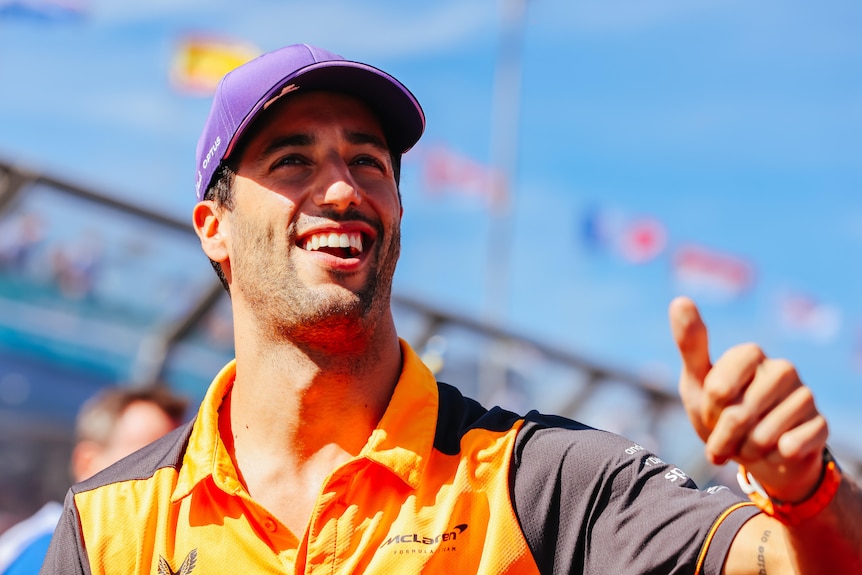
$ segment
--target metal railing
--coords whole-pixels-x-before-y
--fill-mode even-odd
[[[400,294],[393,295],[393,309],[400,332],[442,380],[457,386],[486,405],[497,404],[522,412],[532,408],[577,419],[586,424],[623,434],[686,470],[700,485],[732,482],[735,470],[711,467],[702,456],[702,445],[690,428],[675,389],[675,381],[658,381],[614,366],[606,365],[504,328]],[[207,265],[200,265],[205,278],[182,313],[148,324],[136,348],[122,356],[128,371],[119,378],[145,386],[160,381],[172,384],[170,366],[183,346],[227,297]],[[130,223],[143,222],[176,233],[176,242],[197,248],[189,224],[38,171],[0,160],[0,224],[23,206],[25,197],[35,189],[48,189],[84,204],[98,205]],[[13,441],[33,441],[46,456],[38,462],[44,472],[47,467],[55,475],[64,469],[71,444],[69,426],[51,425],[37,419],[35,423],[12,417],[0,417],[0,450]],[[839,444],[832,446],[847,473],[862,478],[862,456],[856,446]],[[0,399],[0,412],[13,413]],[[209,379],[198,380],[201,394]],[[64,361],[55,357],[46,356],[45,361]],[[30,209],[43,209],[37,201]]]

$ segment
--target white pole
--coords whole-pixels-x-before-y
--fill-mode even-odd
[[[525,22],[526,0],[500,0],[502,9],[501,35],[494,81],[490,148],[492,169],[496,175],[489,208],[490,214],[487,248],[485,298],[483,304],[484,320],[491,324],[501,325],[506,322],[509,294],[511,256],[514,231],[514,217],[513,212],[519,153],[519,129],[521,82],[521,61]],[[480,400],[495,402],[494,393],[505,391],[507,350],[509,342],[492,342],[480,362],[478,383]]]
[[[521,82],[521,59],[525,22],[526,0],[501,0],[502,10],[502,29],[494,82],[490,149],[492,168],[498,176],[491,200],[491,217],[489,232],[486,283],[485,319],[501,322],[505,319],[508,302],[509,274],[513,228],[513,211],[519,154],[519,129]]]

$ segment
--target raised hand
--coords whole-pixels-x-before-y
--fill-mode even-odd
[[[802,383],[793,365],[786,360],[767,357],[759,346],[749,342],[729,348],[713,365],[710,358],[707,329],[694,302],[682,296],[672,301],[669,308],[671,330],[682,360],[679,388],[682,401],[694,428],[704,442],[707,460],[719,466],[731,459],[743,465],[751,473],[773,498],[788,502],[804,500],[818,484],[822,467],[822,454],[828,434],[826,419],[817,410],[811,390]]]

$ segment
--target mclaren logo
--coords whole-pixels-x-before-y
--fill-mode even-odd
[[[399,554],[412,553],[431,553],[451,551],[456,551],[455,543],[459,535],[463,533],[467,528],[468,524],[459,524],[450,531],[432,536],[429,536],[417,533],[410,533],[398,534],[386,539],[380,547],[380,549],[391,547],[392,551]]]
[[[190,575],[192,572],[196,564],[196,560],[197,550],[193,548],[180,566],[178,570],[174,571],[170,566],[167,560],[161,556],[159,558],[158,575]]]

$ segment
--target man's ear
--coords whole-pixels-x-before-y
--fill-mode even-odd
[[[220,263],[226,262],[228,258],[227,240],[227,226],[224,222],[225,210],[221,209],[211,200],[205,200],[196,204],[193,210],[193,226],[201,242],[202,248],[206,255],[213,261]]]

